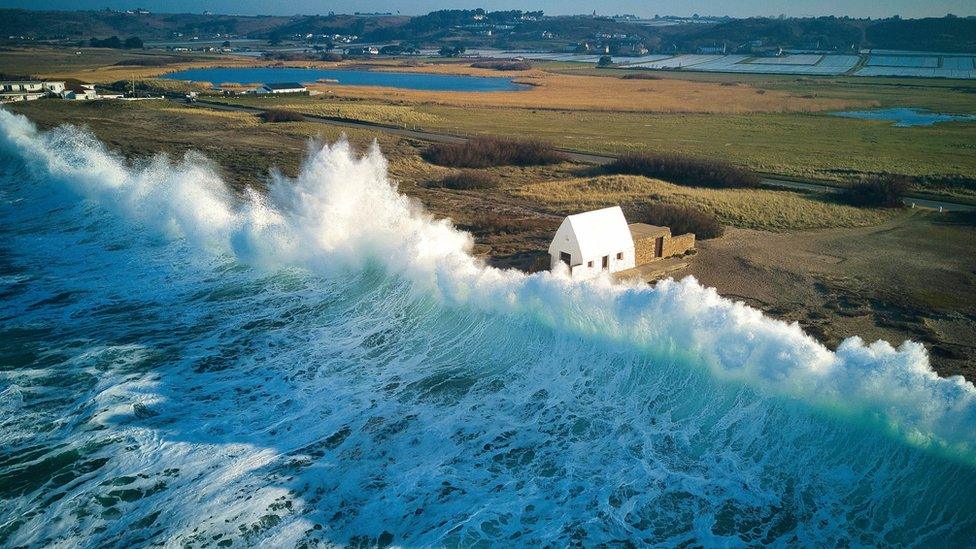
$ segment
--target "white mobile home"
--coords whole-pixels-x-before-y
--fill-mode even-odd
[[[617,272],[635,267],[635,247],[631,232],[620,206],[602,209],[568,216],[564,220],[557,231],[549,249],[551,269],[555,270],[560,262],[569,268],[572,278],[581,279],[596,277],[602,272]]]
[[[307,87],[295,82],[284,82],[282,83],[267,83],[258,88],[254,93],[261,94],[303,94],[308,92]]]
[[[64,88],[64,82],[50,81],[2,81],[0,84],[0,101],[7,102],[16,101],[35,100],[50,94],[58,95]]]

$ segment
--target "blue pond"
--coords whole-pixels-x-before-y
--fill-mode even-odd
[[[311,69],[299,68],[205,68],[185,70],[165,75],[167,79],[186,80],[218,84],[228,82],[244,84],[257,83],[275,83],[288,82],[313,83],[321,79],[337,80],[342,85],[390,87],[432,91],[454,91],[475,92],[512,91],[526,89],[527,86],[514,83],[510,78],[390,72],[379,72],[359,70]]]
[[[830,113],[835,116],[868,120],[892,121],[895,127],[929,126],[937,123],[948,122],[955,122],[976,121],[976,115],[961,115],[936,113],[922,109],[906,108],[890,108],[864,111],[850,111]]]

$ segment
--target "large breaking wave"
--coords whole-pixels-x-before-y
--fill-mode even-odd
[[[0,543],[182,544],[359,542],[419,545],[636,542],[673,544],[973,542],[976,516],[976,387],[960,378],[942,378],[933,372],[921,344],[867,344],[854,337],[831,352],[801,331],[703,287],[690,277],[649,288],[493,269],[470,255],[471,238],[397,193],[378,148],[359,158],[345,142],[312,146],[297,178],[273,177],[266,193],[234,196],[208,161],[193,154],[177,162],[162,157],[134,166],[117,157],[85,132],[69,127],[41,133],[24,118],[0,111],[3,156],[0,366]]]

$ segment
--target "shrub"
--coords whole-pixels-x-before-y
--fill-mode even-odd
[[[554,231],[558,225],[558,221],[539,217],[521,218],[495,213],[484,213],[474,216],[468,223],[460,224],[460,228],[479,234],[516,234],[533,231]]]
[[[612,58],[607,55],[603,55],[605,56],[600,57],[598,61],[596,66],[599,68],[608,67],[613,64]]]
[[[653,225],[669,227],[674,236],[693,232],[698,240],[704,240],[719,237],[724,233],[724,228],[715,216],[709,213],[690,206],[686,206],[667,204],[651,204],[636,208],[633,218],[639,221]]]
[[[645,72],[632,72],[623,75],[619,78],[623,79],[646,80],[656,80],[660,79],[660,76],[652,74]]]
[[[174,63],[186,61],[185,58],[170,56],[154,56],[123,60],[115,63],[114,66],[131,66],[154,67],[162,67]]]
[[[285,122],[298,122],[306,120],[303,115],[297,112],[284,109],[271,109],[262,112],[260,116],[264,122],[272,123]]]
[[[134,86],[134,91],[152,95],[174,93],[184,94],[193,91],[203,93],[211,92],[211,86],[205,83],[163,79],[150,79],[146,80],[123,80],[117,81],[109,85],[108,88],[116,91],[125,92],[133,91],[132,87]]]
[[[887,174],[887,175],[868,177],[852,185],[845,196],[851,204],[864,207],[878,207],[895,208],[904,206],[903,198],[910,185],[910,180],[907,176]]]
[[[491,69],[501,71],[522,71],[531,69],[531,64],[525,61],[497,61],[481,61],[473,63],[470,66],[474,68],[478,68]]]
[[[338,62],[343,60],[343,55],[338,53],[330,52],[326,52],[328,53],[323,53],[320,57],[320,61],[333,62]]]
[[[478,168],[507,165],[524,166],[554,164],[568,160],[565,154],[552,150],[548,144],[538,141],[522,141],[488,137],[478,137],[459,144],[436,144],[429,147],[423,154],[424,159],[432,163],[444,166],[467,168]]]
[[[705,187],[728,188],[755,187],[761,180],[755,173],[723,161],[703,159],[672,154],[644,154],[626,154],[603,168],[607,173],[618,174],[639,175],[652,178],[662,179],[676,184]]]
[[[457,190],[491,189],[499,186],[499,180],[491,174],[482,171],[468,170],[460,170],[449,175],[437,182],[436,186]]]

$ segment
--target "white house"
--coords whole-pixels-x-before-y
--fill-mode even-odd
[[[267,83],[256,89],[254,93],[261,94],[284,94],[307,93],[307,87],[295,82],[285,82],[283,83]]]
[[[80,84],[66,87],[60,94],[63,99],[70,100],[91,100],[99,98],[93,84]]]
[[[550,261],[550,268],[555,269],[560,262],[568,265],[573,279],[584,279],[594,277],[605,271],[612,273],[635,267],[635,247],[631,232],[621,208],[617,206],[568,216],[564,220],[557,231],[549,247]]]
[[[44,86],[45,90],[51,94],[56,95],[60,95],[64,91],[65,87],[65,82],[61,81],[45,81]]]

